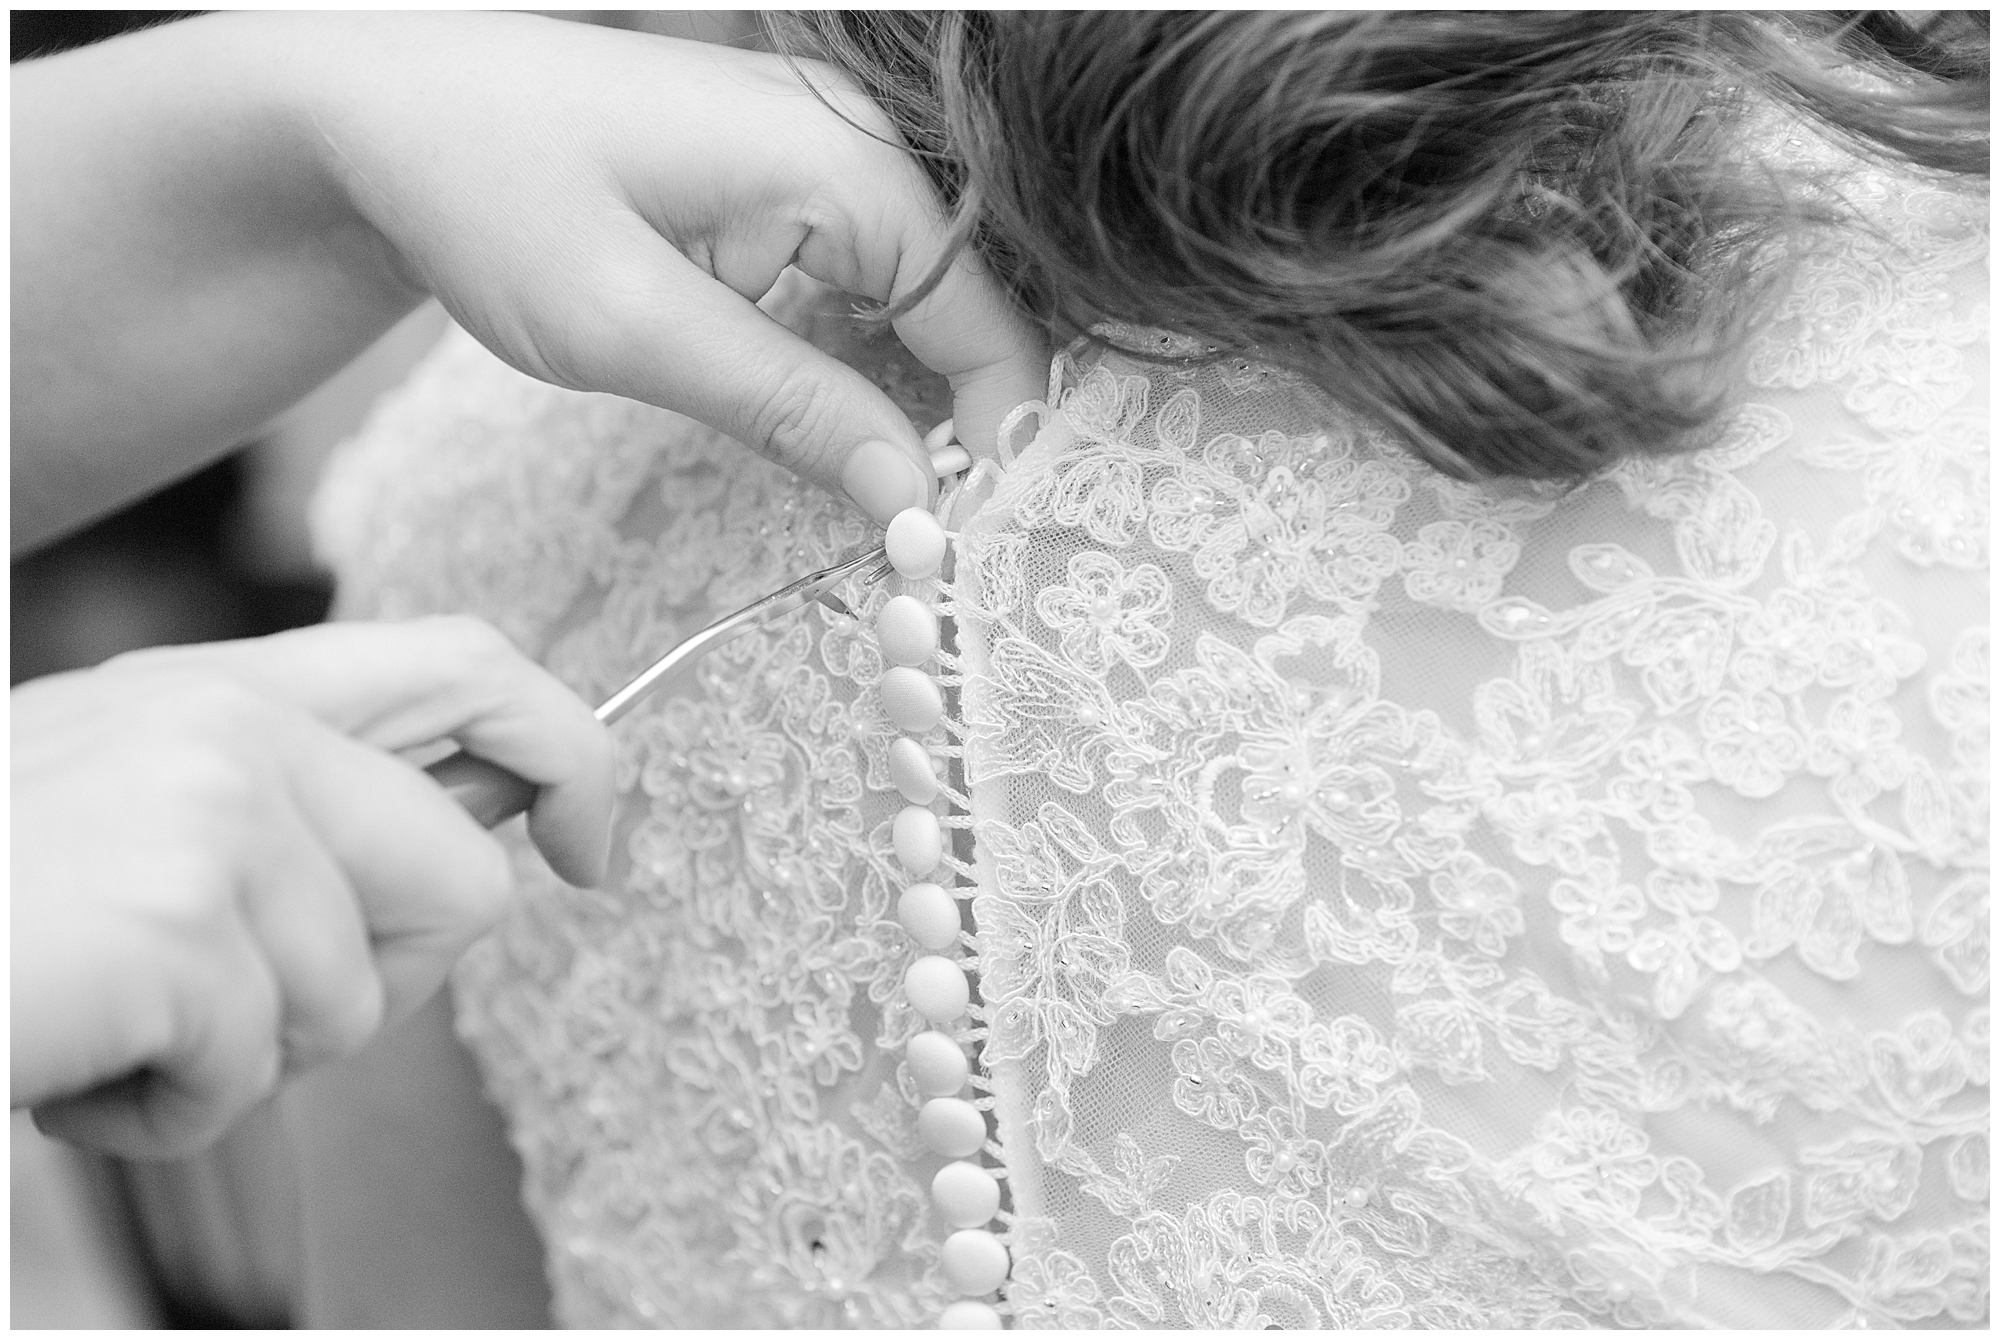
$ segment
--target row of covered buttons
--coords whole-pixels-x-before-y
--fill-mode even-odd
[[[945,834],[931,806],[941,792],[928,750],[915,737],[935,728],[945,708],[937,682],[920,668],[938,652],[940,623],[933,609],[907,593],[889,600],[877,616],[878,643],[890,664],[879,686],[886,716],[903,732],[889,751],[890,778],[907,803],[893,822],[893,845],[898,859],[915,880],[898,898],[897,921],[925,953],[906,970],[905,991],[913,1010],[934,1025],[945,1025],[965,1014],[971,998],[964,969],[942,953],[958,943],[962,924],[956,898],[933,878],[942,860]],[[925,1102],[916,1121],[919,1137],[930,1151],[951,1159],[932,1179],[932,1200],[951,1232],[942,1246],[940,1263],[947,1283],[964,1298],[945,1307],[939,1325],[959,1329],[999,1329],[1002,1321],[993,1307],[979,1299],[1005,1283],[1011,1265],[1007,1249],[986,1227],[999,1210],[999,1182],[976,1159],[987,1139],[984,1113],[960,1095],[970,1074],[961,1044],[935,1028],[915,1035],[907,1045],[905,1061]],[[915,507],[893,518],[886,536],[887,556],[898,573],[913,581],[933,577],[942,565],[948,537],[931,513]]]

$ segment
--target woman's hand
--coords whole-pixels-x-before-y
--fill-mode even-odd
[[[852,293],[893,301],[922,283],[946,245],[939,203],[878,110],[823,69],[815,79],[842,110],[831,110],[777,57],[522,14],[230,13],[191,19],[16,67],[13,79],[13,471],[15,552],[199,464],[305,393],[430,292],[504,360],[556,384],[637,398],[702,418],[828,488],[846,491],[879,521],[930,496],[933,486],[918,432],[870,381],[788,332],[752,306],[788,264]],[[1043,391],[1047,356],[1035,330],[966,257],[895,327],[913,354],[951,381],[959,438],[986,452],[1006,411]]]
[[[389,752],[450,738],[544,786],[528,829],[556,870],[573,883],[592,884],[604,873],[613,792],[610,738],[582,702],[485,624],[459,617],[394,624],[339,624],[241,642],[140,652],[12,691],[12,1104],[35,1107],[42,1128],[74,1142],[133,1156],[174,1156],[207,1144],[288,1072],[348,1054],[431,996],[459,955],[506,911],[513,879],[504,850],[413,765]]]
[[[413,278],[486,345],[526,373],[572,388],[609,391],[687,412],[738,437],[795,471],[835,489],[862,443],[889,443],[857,499],[880,521],[929,497],[931,483],[917,435],[882,391],[752,308],[788,264],[848,292],[889,302],[918,286],[945,251],[941,208],[919,167],[896,147],[889,120],[824,66],[808,67],[838,113],[803,86],[797,70],[775,56],[518,15],[349,16],[300,60],[318,130],[358,209],[394,246]],[[917,358],[952,382],[960,440],[988,450],[1006,412],[1043,392],[1048,357],[1033,329],[965,257],[895,329]]]

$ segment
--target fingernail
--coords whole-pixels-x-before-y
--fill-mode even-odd
[[[904,509],[929,505],[931,479],[926,472],[893,444],[882,440],[870,440],[854,450],[843,466],[841,482],[849,497],[879,524],[885,525]]]

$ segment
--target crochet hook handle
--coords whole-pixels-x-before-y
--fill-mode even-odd
[[[429,766],[424,770],[482,826],[489,829],[530,808],[539,790],[538,786],[499,765],[460,750]]]

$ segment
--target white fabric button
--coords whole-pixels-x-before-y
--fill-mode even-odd
[[[964,1013],[970,998],[970,988],[964,973],[953,961],[934,955],[917,958],[905,973],[905,991],[910,1004],[921,1016],[934,1023],[945,1023]]]
[[[943,1033],[928,1030],[912,1037],[906,1046],[905,1058],[920,1093],[927,1097],[941,1097],[955,1095],[963,1086],[969,1074],[969,1063],[959,1044]]]
[[[949,892],[936,883],[926,881],[914,884],[905,890],[898,899],[897,916],[899,924],[922,948],[934,951],[944,950],[958,941],[961,925],[958,904]]]
[[[883,709],[890,720],[902,730],[915,734],[921,734],[937,724],[944,711],[942,693],[934,681],[921,671],[906,667],[893,667],[883,674],[879,686]]]
[[[935,476],[941,478],[961,473],[972,466],[972,458],[968,450],[960,444],[949,443],[929,451],[931,467]]]
[[[986,1141],[986,1128],[983,1115],[971,1103],[959,1098],[942,1097],[928,1100],[918,1114],[917,1127],[920,1138],[931,1152],[953,1158],[964,1158],[978,1152]]]
[[[956,1161],[943,1166],[934,1177],[931,1189],[934,1202],[946,1222],[954,1228],[977,1228],[990,1222],[998,1211],[1000,1197],[998,1181],[983,1168],[970,1162]]]
[[[943,853],[943,834],[938,818],[930,809],[912,805],[903,808],[894,820],[892,840],[898,858],[912,874],[920,877],[928,875],[937,869]]]
[[[877,614],[876,631],[881,649],[890,662],[896,665],[914,667],[929,659],[937,650],[939,643],[939,621],[931,607],[910,595],[899,595],[890,599]]]
[[[899,736],[891,745],[888,752],[888,769],[891,780],[903,797],[912,804],[929,805],[939,793],[939,783],[928,752],[921,743],[907,736]]]
[[[981,1301],[966,1299],[949,1304],[941,1313],[938,1325],[939,1329],[1003,1329],[1001,1317],[992,1307]]]
[[[990,1293],[1006,1280],[1010,1264],[1007,1250],[992,1233],[979,1229],[954,1231],[942,1246],[940,1262],[947,1280],[958,1293],[975,1296]]]
[[[913,506],[897,514],[890,522],[885,535],[886,552],[892,566],[905,578],[918,579],[930,577],[938,572],[946,550],[947,540],[943,527],[929,511]]]

